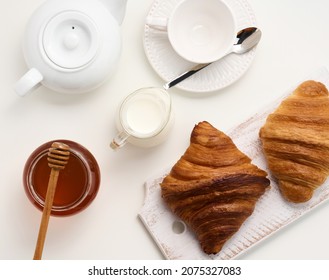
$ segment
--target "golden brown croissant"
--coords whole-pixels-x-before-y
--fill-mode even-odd
[[[251,160],[238,149],[229,137],[206,122],[200,122],[194,129],[191,135],[191,143],[185,153],[173,167],[170,172],[161,183],[162,197],[171,210],[183,220],[195,233],[205,253],[210,254],[215,254],[219,252],[224,244],[232,235],[238,231],[242,224],[253,212],[256,202],[269,185],[266,172],[251,164]]]
[[[268,162],[269,168],[278,181],[282,195],[289,201],[296,203],[306,202],[311,198],[315,189],[323,183],[329,174],[329,104],[328,91],[325,86],[321,83],[313,81],[306,81],[299,86],[291,95],[284,100],[274,113],[269,115],[264,126],[260,129],[260,136],[265,154]]]

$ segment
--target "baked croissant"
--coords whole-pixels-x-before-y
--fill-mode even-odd
[[[329,104],[328,91],[322,83],[313,81],[306,81],[297,87],[297,88],[290,96],[286,98],[274,112],[268,116],[265,124],[260,131],[260,137],[269,168],[278,181],[280,191],[285,199],[291,202],[297,203],[306,202],[312,198],[314,190],[322,184],[329,174]]]
[[[193,129],[190,140],[190,145],[185,153],[173,167],[170,172],[164,179],[161,184],[162,197],[171,210],[187,224],[196,235],[204,252],[208,254],[215,254],[219,252],[224,244],[233,234],[237,232],[243,223],[253,212],[256,202],[270,184],[266,172],[251,164],[251,160],[238,149],[229,137],[212,126],[207,122],[201,122]]]

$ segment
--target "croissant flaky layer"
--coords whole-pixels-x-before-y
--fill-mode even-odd
[[[238,149],[229,137],[215,128],[207,122],[201,122],[192,130],[190,146],[164,179],[161,184],[162,197],[171,210],[189,226],[196,235],[205,253],[210,254],[215,254],[219,252],[224,244],[233,234],[237,232],[245,220],[253,213],[256,202],[270,184],[266,172],[251,164],[251,160]]]
[[[284,198],[290,202],[299,203],[308,201],[312,198],[314,190],[322,184],[329,174],[329,104],[328,91],[322,83],[310,80],[299,85],[295,91],[283,101],[273,113],[269,115],[264,126],[260,130],[260,136],[268,164],[269,168],[278,181],[281,192]]]

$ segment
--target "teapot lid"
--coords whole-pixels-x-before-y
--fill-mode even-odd
[[[99,34],[96,26],[90,17],[80,12],[74,11],[64,11],[51,18],[45,26],[42,36],[42,45],[46,55],[51,62],[62,68],[73,69],[84,67],[94,59],[97,53],[99,45]]]

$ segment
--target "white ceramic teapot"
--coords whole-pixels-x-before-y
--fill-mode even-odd
[[[116,69],[121,54],[121,39],[120,28],[125,12],[127,0],[47,0],[33,13],[26,29],[23,45],[24,57],[30,70],[16,83],[15,90],[19,96],[23,96],[41,84],[55,91],[69,93],[80,93],[90,91],[102,84]]]

